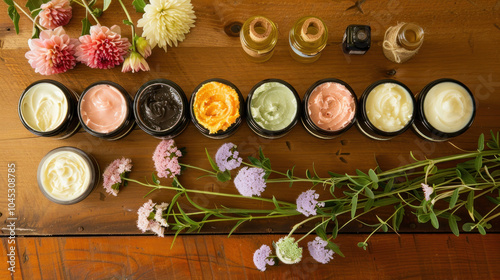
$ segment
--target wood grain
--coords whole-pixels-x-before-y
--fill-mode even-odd
[[[369,84],[383,78],[394,78],[406,84],[415,94],[432,80],[445,77],[458,79],[467,85],[475,95],[478,104],[476,121],[470,130],[451,141],[465,150],[475,150],[479,134],[500,129],[500,43],[498,1],[423,1],[367,1],[363,4],[364,14],[354,9],[345,11],[354,2],[323,0],[306,5],[300,0],[272,1],[224,1],[192,0],[198,18],[195,26],[178,48],[170,48],[166,54],[158,48],[148,61],[152,71],[143,73],[121,73],[119,68],[108,70],[94,70],[80,64],[67,73],[48,77],[59,81],[78,92],[97,80],[109,80],[119,83],[133,96],[142,83],[155,78],[168,78],[179,84],[189,97],[194,88],[205,79],[220,77],[233,82],[246,96],[253,85],[266,78],[280,78],[292,84],[302,97],[309,86],[319,79],[330,77],[339,78],[348,82],[359,96]],[[0,18],[0,87],[2,132],[0,136],[0,177],[6,182],[6,166],[10,161],[17,164],[17,210],[19,235],[139,234],[135,224],[136,212],[148,190],[135,184],[128,185],[117,197],[107,196],[100,185],[84,201],[72,206],[57,205],[43,197],[36,184],[36,169],[41,158],[50,150],[60,146],[76,146],[95,156],[102,170],[113,159],[123,156],[132,158],[134,165],[132,178],[142,180],[153,171],[152,152],[159,141],[136,128],[127,138],[114,142],[108,142],[91,136],[83,131],[64,141],[33,136],[20,123],[17,113],[17,105],[20,94],[30,83],[46,77],[34,73],[24,56],[28,49],[27,42],[31,31],[28,19],[21,18],[21,33],[16,35],[11,21],[6,15],[6,6],[2,1],[0,8],[4,16]],[[238,145],[243,156],[255,155],[259,145],[271,159],[274,168],[283,171],[295,165],[297,172],[303,172],[314,164],[319,174],[325,177],[328,171],[353,173],[356,168],[363,170],[375,167],[375,159],[386,169],[411,162],[410,151],[420,158],[442,156],[456,151],[450,144],[425,142],[410,131],[387,142],[378,142],[369,139],[353,128],[339,138],[327,141],[314,138],[299,124],[285,137],[271,141],[255,136],[244,123],[239,131],[228,140]],[[254,64],[245,58],[238,38],[228,36],[224,31],[225,25],[242,21],[256,13],[268,16],[278,24],[280,32],[278,44],[271,60],[263,64]],[[326,22],[329,32],[328,44],[318,62],[308,65],[295,62],[288,53],[287,34],[294,21],[307,13],[321,16]],[[413,21],[423,25],[426,33],[424,45],[416,57],[405,64],[394,64],[383,56],[381,46],[385,29],[401,21]],[[209,168],[204,156],[204,147],[213,154],[224,141],[206,139],[190,124],[185,132],[175,139],[180,147],[186,147],[189,153],[182,161]],[[373,32],[373,45],[365,56],[345,56],[341,50],[341,40],[345,27],[351,23],[371,24]],[[255,221],[241,226],[239,233],[287,232],[298,219],[291,218],[277,221]],[[194,180],[201,173],[189,170],[181,178],[181,182],[190,188],[236,193],[232,183],[221,184],[209,179]],[[285,201],[295,201],[298,194],[311,186],[297,183],[291,190],[287,185],[275,184],[263,194],[266,198],[274,195]],[[228,206],[264,207],[243,202],[199,195],[198,200],[206,207],[216,203]],[[101,22],[106,25],[120,23],[125,17],[114,0],[109,12],[104,13]],[[85,12],[79,7],[74,7],[74,18],[66,29],[73,38],[80,34],[80,19]],[[402,231],[429,231],[431,225],[422,225],[410,216],[402,225]],[[227,233],[233,225],[217,224],[202,231]],[[163,191],[150,196],[155,202],[168,201],[174,193]],[[6,223],[7,200],[0,198],[0,223]],[[349,225],[344,232],[365,232],[370,229],[363,226]],[[123,35],[130,36],[130,29],[122,24]],[[2,182],[0,195],[7,192]],[[387,215],[388,211],[382,210],[379,215]],[[134,20],[141,16],[133,12]],[[329,192],[319,190],[323,196]],[[446,226],[439,231],[449,231]]]
[[[218,235],[180,236],[170,250],[172,237],[161,238],[155,237],[92,237],[88,238],[70,237],[26,237],[17,239],[18,264],[14,279],[497,279],[500,274],[500,246],[498,234],[490,234],[483,236],[476,234],[465,234],[458,237],[447,234],[403,234],[399,236],[388,234],[379,234],[372,237],[367,252],[357,247],[356,243],[364,239],[367,235],[342,234],[338,239],[345,258],[337,256],[328,264],[320,264],[313,260],[307,250],[306,240],[301,243],[304,248],[303,260],[297,265],[288,265],[284,264],[268,267],[265,273],[258,271],[253,264],[253,252],[263,244],[268,244],[279,239],[280,235],[239,235],[228,238]],[[0,266],[0,278],[6,279],[11,277],[4,263]],[[6,252],[6,240],[2,239],[2,253]]]

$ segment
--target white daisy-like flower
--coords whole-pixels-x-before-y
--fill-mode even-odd
[[[167,45],[171,47],[173,45],[177,46],[178,42],[182,42],[185,38],[185,34],[189,32],[191,27],[194,27],[194,24],[196,17],[190,0],[152,0],[144,8],[145,13],[141,19],[139,19],[137,26],[143,28],[142,38],[144,36],[153,49],[156,45],[157,46],[167,51]]]

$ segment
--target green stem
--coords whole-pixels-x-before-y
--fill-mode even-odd
[[[91,11],[88,5],[85,0],[81,0],[81,1],[83,5],[86,9],[89,14],[90,12],[90,14],[98,25],[100,25],[100,23],[97,18],[93,13],[93,11]]]
[[[330,218],[327,219],[321,223],[317,225],[307,233],[300,238],[300,239],[296,241],[298,243],[310,234],[315,231],[318,227],[322,226],[325,222],[328,222],[332,219]]]
[[[128,21],[132,23],[131,27],[132,39],[132,51],[136,52],[135,39],[135,25],[134,27],[133,22],[128,12],[128,11],[122,1],[123,0],[119,0],[120,3],[127,17]]]
[[[330,217],[326,215],[317,215],[306,219],[294,225],[292,229],[288,235],[286,236],[289,237],[293,234],[294,231],[298,229],[301,225],[306,223],[317,218],[326,217]]]
[[[19,4],[14,1],[13,0],[14,5],[20,10],[21,10],[23,14],[25,14],[33,23],[35,25],[41,30],[46,30],[36,22],[31,16],[31,15],[28,14]]]
[[[210,174],[214,175],[218,174],[216,172],[205,169],[198,167],[187,164],[179,163],[181,167],[182,166],[189,168],[192,168],[198,170],[203,171]]]

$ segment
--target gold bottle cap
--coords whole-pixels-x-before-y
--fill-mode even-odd
[[[301,29],[301,35],[302,39],[306,42],[313,42],[319,40],[322,36],[325,31],[325,28],[323,24],[320,19],[312,17],[304,21],[304,22]],[[310,26],[315,27],[318,31],[314,34],[308,33],[308,30]]]

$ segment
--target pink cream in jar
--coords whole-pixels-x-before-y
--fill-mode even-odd
[[[356,97],[352,89],[345,83],[339,80],[333,79],[327,79],[316,82],[308,91],[304,99],[305,113],[303,118],[303,122],[307,130],[314,136],[325,139],[330,139],[335,137],[342,133],[351,127],[355,120],[357,105]]]
[[[125,90],[118,85],[110,82],[101,82],[90,86],[84,92],[79,102],[79,116],[83,127],[90,133],[96,136],[112,140],[116,140],[124,136],[130,132],[133,126],[133,121],[129,116],[133,116],[130,111],[130,106],[131,98]]]

